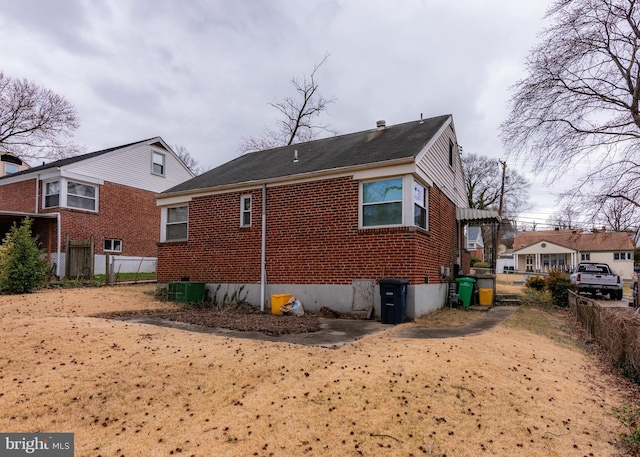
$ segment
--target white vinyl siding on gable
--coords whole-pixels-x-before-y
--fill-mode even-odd
[[[82,175],[100,178],[101,180],[158,193],[162,192],[193,177],[189,170],[170,152],[144,143],[125,148],[72,164],[65,167],[66,171]],[[164,155],[164,176],[152,173],[152,154],[155,150]]]
[[[463,208],[469,207],[466,195],[465,186],[459,150],[452,124],[448,124],[434,142],[424,151],[419,155],[417,165],[423,171],[426,176],[430,177],[435,185],[457,206]]]

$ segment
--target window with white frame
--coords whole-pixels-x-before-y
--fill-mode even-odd
[[[631,260],[631,253],[627,252],[618,252],[614,253],[614,260]]]
[[[188,206],[182,206],[178,207],[167,208],[166,237],[166,241],[186,240],[188,232]]]
[[[158,175],[165,176],[165,155],[154,151],[152,154],[152,173]]]
[[[581,253],[581,261],[590,261],[590,253]]]
[[[427,207],[426,198],[427,200],[426,188],[419,183],[414,180],[413,187],[414,218],[414,225],[426,229],[427,227]]]
[[[71,181],[67,181],[67,189],[66,202],[68,207],[92,211],[96,211],[96,187],[91,185],[83,184]]]
[[[362,183],[362,223],[363,227],[394,225],[401,225],[403,220],[402,216],[403,196],[403,178],[395,178],[383,180]]]
[[[240,223],[241,227],[246,227],[251,226],[251,213],[252,199],[250,195],[246,196],[241,196],[241,218]]]
[[[104,242],[104,251],[107,252],[122,252],[122,241],[118,239],[106,239],[105,237]]]
[[[45,189],[44,208],[56,207],[60,205],[60,181],[53,181],[45,183]]]
[[[19,170],[19,169],[18,165],[15,164],[5,163],[5,175],[17,173]]]

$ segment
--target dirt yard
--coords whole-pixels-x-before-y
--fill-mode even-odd
[[[148,293],[153,286],[121,286],[113,288],[53,290],[18,296],[0,296],[0,429],[4,432],[75,432],[76,456],[326,456],[476,456],[480,455],[523,456],[600,456],[623,455],[615,445],[622,429],[612,410],[626,402],[624,383],[601,370],[596,360],[572,340],[563,317],[523,308],[493,330],[473,336],[442,340],[420,340],[393,338],[399,325],[336,349],[229,338],[93,317],[95,313],[151,309],[163,306]]]

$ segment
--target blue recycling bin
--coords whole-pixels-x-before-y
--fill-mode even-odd
[[[381,322],[384,324],[399,324],[405,322],[406,316],[406,302],[407,290],[409,281],[405,279],[386,278],[379,281],[379,285],[381,298]]]

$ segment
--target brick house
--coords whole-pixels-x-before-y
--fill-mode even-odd
[[[87,240],[94,239],[94,263],[104,271],[106,266],[99,261],[107,254],[127,258],[151,258],[154,265],[160,228],[160,211],[156,204],[155,194],[193,177],[192,173],[160,137],[47,163],[0,177],[0,235],[7,233],[12,224],[28,216],[34,220],[33,230],[51,262],[55,265],[53,274],[62,277],[69,273],[66,268],[66,241]]]
[[[384,277],[408,279],[407,316],[412,317],[437,309],[446,302],[450,272],[460,267],[468,271],[470,258],[462,239],[466,198],[460,158],[452,116],[447,115],[391,126],[380,121],[375,129],[246,154],[159,194],[157,203],[162,209],[161,240],[158,246],[158,286],[173,281],[188,280],[223,286],[222,290],[232,291],[244,285],[250,302],[268,310],[271,294],[291,293],[301,300],[304,308],[313,311],[325,306],[346,313],[363,310],[373,305],[379,310],[380,300],[377,282]]]

